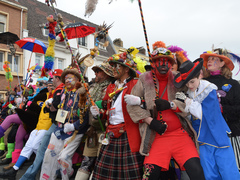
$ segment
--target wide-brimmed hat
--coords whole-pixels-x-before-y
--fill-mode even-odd
[[[109,64],[111,65],[115,63],[117,63],[127,67],[133,72],[133,76],[137,76],[137,64],[134,60],[135,56],[139,51],[136,48],[132,47],[128,49],[126,49],[128,50],[124,52],[119,54],[115,54],[111,57],[108,60]]]
[[[197,58],[199,59],[195,60],[195,63],[191,62],[192,61],[187,61],[183,62],[179,69],[180,73],[177,74],[174,78],[174,85],[176,88],[180,88],[182,87],[195,76],[199,73],[202,68],[203,64],[203,62],[202,58]]]
[[[151,55],[152,59],[152,61],[156,61],[158,59],[165,57],[169,59],[172,65],[176,63],[175,58],[171,51],[165,48],[163,48],[159,47],[161,48],[156,48],[152,53]]]
[[[114,77],[113,74],[113,69],[111,65],[108,63],[104,62],[99,65],[95,65],[97,66],[92,67],[92,69],[94,72],[98,69],[99,69],[105,72],[108,76],[113,77]]]
[[[218,54],[218,52],[214,53],[216,52],[212,53],[214,52],[207,52],[200,55],[200,56],[203,60],[203,65],[206,69],[207,67],[208,58],[212,56],[215,57],[217,57],[224,61],[227,67],[232,71],[234,69],[234,65],[230,58],[228,58],[228,57],[224,55]]]
[[[63,82],[65,85],[65,76],[68,74],[72,74],[76,76],[80,81],[81,79],[81,78],[80,74],[77,69],[73,68],[73,69],[68,68],[70,69],[65,69],[62,74],[61,77],[62,84]]]

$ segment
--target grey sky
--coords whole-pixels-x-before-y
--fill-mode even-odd
[[[182,48],[188,52],[188,56],[190,60],[195,60],[203,52],[211,49],[213,43],[217,47],[226,48],[230,50],[234,53],[240,55],[240,13],[239,9],[240,5],[240,0],[163,0],[142,0],[142,7],[151,52],[153,43],[160,40],[166,43],[166,45],[176,45]],[[84,16],[86,0],[57,0],[57,8],[97,24],[102,24],[104,20],[108,24],[115,22],[109,33],[113,41],[116,38],[121,38],[126,48],[132,46],[137,47],[142,46],[146,47],[139,8],[137,0],[132,3],[128,0],[113,0],[111,4],[109,4],[109,0],[99,0],[98,4],[94,13],[89,18]],[[233,73],[235,75],[239,67],[236,63]],[[233,78],[240,79],[240,73]],[[38,0],[42,2],[46,0]]]

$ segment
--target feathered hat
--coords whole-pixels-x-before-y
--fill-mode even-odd
[[[172,55],[172,52],[169,50],[165,48],[163,48],[159,47],[161,48],[157,48],[152,52],[151,57],[152,55],[152,61],[156,61],[158,59],[165,57],[169,59],[172,65],[176,63],[175,61],[175,57],[173,53]]]
[[[108,60],[109,64],[111,65],[115,63],[117,63],[127,67],[133,72],[135,78],[136,75],[137,76],[142,73],[145,72],[144,66],[146,65],[146,62],[142,61],[140,58],[136,57],[136,54],[140,51],[134,47],[131,47],[127,49],[128,50],[124,52],[119,54],[115,54],[111,57]]]
[[[206,69],[207,67],[208,58],[212,56],[215,57],[217,57],[224,61],[227,67],[232,71],[234,69],[234,65],[231,59],[236,58],[237,58],[239,63],[240,58],[236,55],[232,53],[225,49],[217,48],[219,49],[215,49],[212,51],[207,51],[200,55],[201,58],[203,58],[203,65]]]

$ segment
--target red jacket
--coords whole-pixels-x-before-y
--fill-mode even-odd
[[[140,147],[141,139],[139,131],[139,124],[134,123],[131,119],[127,111],[127,105],[124,99],[125,94],[130,94],[133,87],[137,82],[137,80],[133,79],[129,81],[125,86],[127,86],[128,87],[123,90],[122,99],[122,108],[125,124],[125,126],[127,134],[130,147],[131,151],[134,152],[138,152]],[[107,109],[109,110],[111,105],[110,101],[109,94],[113,92],[115,87],[115,84],[110,84],[107,88],[105,97],[102,99],[108,101]]]

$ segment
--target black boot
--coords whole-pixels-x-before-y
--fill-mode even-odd
[[[0,150],[0,156],[2,156],[5,152],[5,150]]]
[[[13,168],[9,169],[9,170],[2,173],[0,173],[0,178],[7,179],[5,178],[9,179],[14,180],[16,179],[17,170],[16,170]]]
[[[13,158],[5,158],[1,160],[0,161],[0,165],[5,165],[11,163],[12,159]]]

